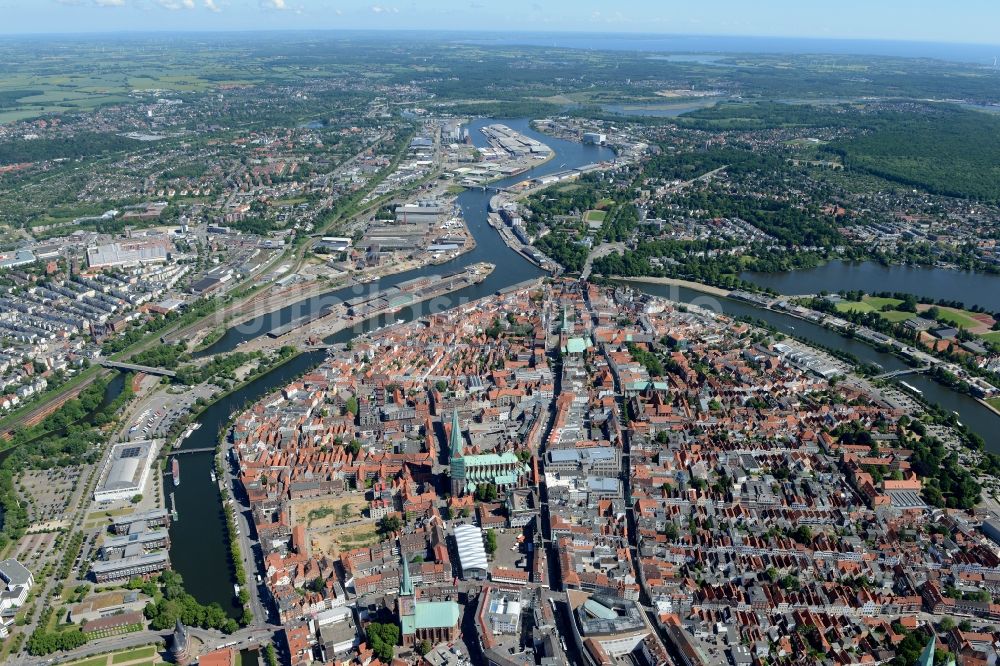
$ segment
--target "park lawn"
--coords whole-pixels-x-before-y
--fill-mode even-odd
[[[107,662],[107,655],[101,655],[103,656],[94,657],[83,661],[73,662],[68,666],[104,666]]]
[[[894,308],[901,304],[903,300],[892,298],[868,296],[864,296],[863,301],[877,310],[881,310],[884,306],[889,305]]]
[[[850,312],[864,313],[871,312],[881,312],[882,308],[889,306],[895,308],[901,304],[903,300],[892,298],[868,296],[864,296],[861,301],[842,301],[836,304],[837,311],[845,313]],[[896,310],[892,310],[881,314],[886,320],[894,322],[903,321],[916,315]]]
[[[852,312],[866,313],[875,311],[877,308],[863,301],[841,301],[836,304],[836,310],[843,313]]]
[[[1000,344],[1000,330],[995,332],[988,333],[981,336],[984,340],[991,342]]]
[[[939,307],[939,319],[948,322],[955,326],[967,329],[975,328],[979,326],[979,322],[969,316],[965,311],[949,308]]]
[[[151,645],[117,653],[112,656],[112,663],[117,664],[136,660],[142,658],[146,658],[153,657],[156,653],[156,647]]]
[[[886,320],[893,323],[897,323],[908,320],[915,317],[916,313],[894,310],[880,313],[881,317]]]
[[[589,222],[591,221],[596,222],[604,222],[607,214],[604,210],[588,210],[584,215],[584,221]]]

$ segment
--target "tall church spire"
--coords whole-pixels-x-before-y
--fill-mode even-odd
[[[449,446],[450,450],[450,454],[452,458],[458,458],[462,456],[463,452],[463,440],[460,427],[457,406],[453,411],[451,423],[451,429]]]
[[[407,559],[405,553],[401,553],[402,563],[399,594],[401,596],[414,596],[414,590]]]

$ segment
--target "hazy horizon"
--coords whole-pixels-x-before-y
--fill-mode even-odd
[[[887,0],[877,3],[855,0],[806,4],[791,0],[771,0],[761,3],[746,3],[739,0],[717,0],[696,5],[671,5],[653,0],[637,0],[608,7],[606,0],[509,0],[501,4],[475,0],[436,0],[393,2],[357,0],[0,0],[0,9],[5,19],[0,34],[7,35],[167,32],[213,32],[302,30],[413,31],[467,31],[471,33],[590,34],[765,38],[852,41],[872,40],[973,45],[996,45],[998,40],[992,27],[1000,23],[1000,5],[979,0],[967,0],[947,9],[926,0]]]

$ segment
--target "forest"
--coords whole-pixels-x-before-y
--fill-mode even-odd
[[[840,156],[847,168],[861,171],[912,187],[920,188],[936,194],[1000,203],[1000,116],[953,107],[939,106],[922,113],[892,115],[869,132],[829,144],[825,149]]]
[[[62,158],[71,159],[90,157],[133,149],[141,145],[139,141],[114,134],[81,133],[74,136],[60,139],[22,139],[0,143],[0,165],[6,165],[27,162],[34,162]]]

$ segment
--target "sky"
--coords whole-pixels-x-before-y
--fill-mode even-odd
[[[992,44],[1000,43],[1000,3],[995,0],[723,0],[461,0],[0,0],[0,33],[48,33],[188,30],[195,31],[283,29],[331,29],[580,32],[602,32],[879,39]]]

